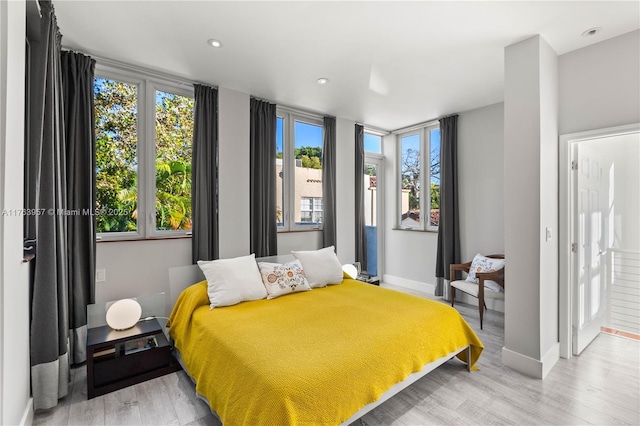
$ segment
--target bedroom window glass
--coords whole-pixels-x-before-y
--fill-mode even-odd
[[[155,163],[156,178],[155,198],[156,230],[160,231],[181,230],[191,230],[191,163],[192,153],[194,101],[192,97],[184,96],[166,91],[156,90],[155,95],[155,146],[156,150]]]
[[[96,221],[98,233],[137,233],[139,227],[137,214],[138,198],[138,99],[139,85],[107,78],[95,77],[94,84],[96,154]]]
[[[322,228],[323,215],[322,210],[322,161],[323,129],[322,118],[306,114],[282,109],[278,109],[276,128],[277,218],[279,231],[317,230]]]
[[[105,240],[175,237],[187,234],[191,228],[191,151],[193,132],[193,89],[183,84],[148,77],[136,72],[97,65],[94,86],[96,146],[96,216],[98,239]]]
[[[399,215],[398,220],[400,228],[418,230],[437,230],[439,219],[440,155],[440,131],[437,124],[398,133],[399,183]]]
[[[382,154],[382,136],[370,133],[365,131],[364,136],[364,151],[368,153],[378,154]]]

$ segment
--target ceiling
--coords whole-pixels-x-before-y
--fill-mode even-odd
[[[539,33],[559,55],[640,28],[640,1],[544,1],[458,2],[454,1],[392,2],[368,1],[342,2],[315,1],[283,2],[261,1],[83,1],[53,0],[65,47],[92,55],[171,74],[181,78],[236,90],[283,105],[350,119],[385,130],[392,130],[455,113],[503,101],[504,48]],[[602,27],[602,31],[591,37],[582,37],[582,32],[593,27]],[[212,48],[206,42],[214,37],[222,42],[223,48]],[[321,77],[329,78],[329,83],[320,86],[316,81]]]

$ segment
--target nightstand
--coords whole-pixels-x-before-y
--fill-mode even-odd
[[[358,275],[356,279],[356,280],[375,285],[380,285],[380,279],[376,276],[362,275]]]
[[[171,353],[171,347],[156,318],[139,322],[132,328],[120,331],[114,330],[108,326],[104,326],[88,329],[86,350],[87,354],[87,395],[89,399],[129,386],[164,375],[181,369],[180,365],[176,362]]]

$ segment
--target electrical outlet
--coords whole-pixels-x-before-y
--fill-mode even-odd
[[[95,281],[98,282],[105,282],[106,280],[106,270],[104,269],[98,269],[96,270]]]

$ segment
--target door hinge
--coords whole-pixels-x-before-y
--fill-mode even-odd
[[[571,170],[578,170],[578,162],[576,161],[572,161],[571,164]]]
[[[578,243],[572,243],[571,246],[571,252],[575,252],[574,253],[578,251]]]

